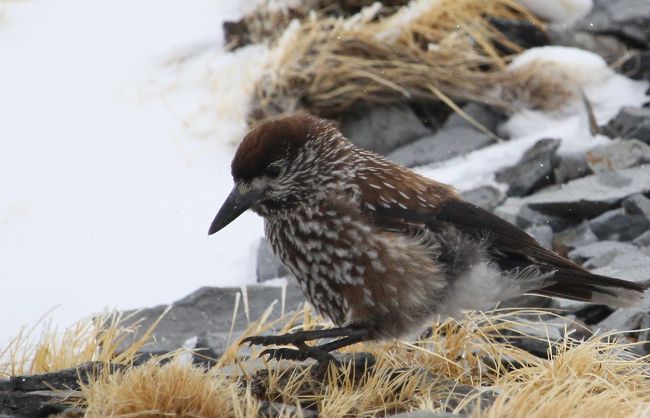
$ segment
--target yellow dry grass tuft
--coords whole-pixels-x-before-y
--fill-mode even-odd
[[[156,360],[151,360],[143,365],[112,374],[104,374],[91,384],[81,387],[87,406],[86,417],[140,417],[163,416],[196,417],[228,417],[236,415],[229,401],[242,398],[243,404],[239,405],[240,416],[255,416],[257,404],[249,395],[250,404],[244,401],[246,397],[241,397],[235,384],[224,377],[220,377],[208,372],[203,368],[193,366],[183,362],[177,357],[168,363],[162,365]]]
[[[619,343],[608,341],[611,335],[606,335],[581,343],[565,340],[557,347],[559,352],[547,361],[538,361],[528,366],[502,375],[493,384],[501,389],[502,394],[483,416],[490,417],[513,416],[542,417],[554,416],[561,417],[627,417],[648,416],[650,412],[650,370],[647,363],[647,358],[639,358],[624,352],[625,346]]]
[[[419,0],[412,2],[387,18],[377,18],[380,7],[370,7],[348,18],[333,18],[314,14],[297,25],[290,26],[279,39],[270,54],[265,75],[258,83],[253,102],[252,119],[256,120],[275,114],[295,111],[299,106],[321,116],[333,117],[359,104],[388,104],[408,101],[439,100],[438,91],[455,100],[474,100],[504,107],[510,106],[495,86],[511,84],[513,75],[504,70],[509,57],[503,55],[499,47],[514,51],[520,50],[489,22],[493,18],[526,20],[538,25],[534,17],[515,0],[484,1],[480,0]]]
[[[286,315],[284,319],[273,322],[266,321],[272,307],[261,318],[251,324],[244,334],[231,345],[211,370],[190,364],[187,353],[179,352],[110,374],[107,368],[80,389],[87,417],[139,417],[162,416],[215,417],[254,417],[273,405],[280,409],[278,416],[302,416],[305,409],[317,409],[322,417],[377,416],[418,409],[461,412],[473,417],[539,417],[650,416],[650,378],[647,359],[632,355],[614,334],[596,335],[585,341],[578,341],[566,336],[559,342],[548,342],[548,358],[540,358],[509,344],[503,336],[525,336],[533,321],[554,316],[551,312],[539,310],[496,310],[484,313],[470,312],[461,320],[449,319],[434,325],[430,335],[412,342],[396,341],[357,344],[342,350],[344,356],[360,356],[359,352],[371,353],[376,361],[369,370],[360,362],[344,362],[341,370],[331,366],[326,370],[317,370],[308,363],[280,362],[263,362],[255,359],[261,348],[254,346],[250,360],[242,359],[239,342],[244,336],[270,331],[287,332],[302,324],[308,329],[328,325],[308,308]],[[93,338],[104,338],[102,333],[81,332],[77,337],[66,339],[77,347],[98,346],[92,344]],[[115,355],[116,344],[106,345],[107,353],[88,357],[90,350],[78,359],[129,360]],[[52,356],[61,355],[61,360],[49,360],[50,367],[76,361],[57,345],[58,349],[49,350]],[[104,324],[113,329],[111,341],[128,331],[114,328],[117,322],[107,320]],[[482,405],[480,400],[493,397],[495,402]],[[38,342],[44,347],[53,340]]]
[[[141,348],[150,341],[153,330],[162,316],[136,340],[126,347],[122,347],[138,326],[136,322],[127,327],[122,324],[128,323],[130,318],[118,312],[106,312],[87,319],[79,321],[61,333],[48,322],[43,319],[29,329],[25,328],[4,347],[0,351],[0,378],[19,375],[45,373],[75,366],[90,361],[122,363],[130,363]],[[38,338],[31,336],[41,323],[43,325]]]

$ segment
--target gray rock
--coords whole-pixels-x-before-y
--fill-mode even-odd
[[[650,32],[648,29],[650,26],[650,4],[645,0],[595,0],[593,9],[590,13],[574,25],[584,31],[605,34],[612,34],[629,43],[636,46],[646,45],[650,44]]]
[[[488,186],[483,186],[462,192],[461,195],[463,199],[484,209],[491,211],[505,200],[505,194],[496,187],[487,185]]]
[[[618,71],[630,78],[637,80],[650,80],[650,51],[644,51],[640,52],[636,52],[626,59],[623,64],[619,67]]]
[[[258,246],[256,271],[257,281],[261,282],[272,279],[287,276],[288,272],[281,262],[273,253],[266,239],[262,238]]]
[[[73,406],[63,401],[73,403],[81,400],[81,393],[76,391],[41,390],[43,391],[21,392],[0,392],[0,416],[31,418],[49,417],[63,412]]]
[[[645,281],[650,279],[650,257],[637,250],[632,246],[636,250],[614,254],[607,263],[599,262],[603,266],[593,271],[594,273],[623,279],[635,282]]]
[[[498,126],[501,121],[502,115],[492,108],[480,103],[472,102],[462,107],[462,110],[480,124],[489,130],[495,132]],[[475,127],[462,116],[456,112],[453,112],[448,118],[442,127],[445,129],[458,128],[458,127],[475,129]]]
[[[219,354],[226,348],[228,336],[232,321],[236,296],[242,289],[238,287],[219,288],[215,287],[203,287],[184,298],[172,304],[169,311],[158,324],[153,333],[154,342],[144,348],[144,352],[165,352],[181,348],[186,341],[194,338],[201,339],[203,347],[211,349],[214,353]],[[281,313],[282,288],[259,285],[246,286],[249,314],[247,319],[243,301],[240,301],[233,328],[232,341],[246,328],[249,323],[258,319],[273,302],[277,301],[270,316],[269,321],[279,318]],[[168,306],[162,305],[138,311],[125,312],[125,317],[131,315],[125,325],[141,321],[137,332],[121,345],[124,349],[158,319]],[[287,312],[300,308],[305,301],[303,294],[298,285],[293,282],[286,286],[285,308]]]
[[[650,247],[650,229],[633,240],[633,244],[637,246],[637,247],[644,248]]]
[[[650,229],[650,221],[645,215],[635,215],[626,213],[625,208],[619,208],[604,213],[593,219],[589,222],[592,230],[597,237],[601,240],[624,241],[630,241]]]
[[[549,188],[522,199],[520,203],[526,204],[531,208],[545,214],[581,219],[595,217],[606,211],[625,198],[637,193],[647,193],[650,189],[650,166],[624,169],[614,172],[602,172],[572,181],[560,188]]]
[[[599,268],[608,265],[616,256],[631,253],[642,254],[635,246],[631,244],[613,241],[600,241],[577,248],[568,254],[569,259],[577,263],[582,264],[589,268]]]
[[[627,107],[623,107],[619,112],[616,117],[609,122],[603,129],[604,133],[613,138],[637,139],[645,143],[650,143],[650,108]]]
[[[556,234],[555,234],[553,242],[553,250],[563,256],[567,256],[568,253],[574,249],[585,246],[598,241],[598,239],[591,229],[588,221],[584,221],[578,225],[564,230]]]
[[[549,38],[544,28],[522,19],[508,19],[495,17],[491,17],[489,21],[501,34],[518,46],[525,50],[530,48],[549,45]],[[518,52],[500,43],[496,46],[498,50],[510,54]]]
[[[600,145],[593,148],[586,152],[586,156],[589,166],[593,172],[607,171],[639,166],[650,162],[650,146],[636,139],[628,140],[615,140],[608,144]]]
[[[642,301],[639,305],[627,308],[618,309],[603,321],[598,324],[598,327],[604,330],[643,330],[629,335],[640,341],[645,341],[638,349],[642,355],[650,353],[650,333],[648,329],[650,326],[650,292],[646,292]],[[595,270],[594,273],[620,278],[633,281],[645,281],[649,279],[650,275],[650,257],[640,253],[627,253],[616,256],[605,267]]]
[[[561,217],[544,214],[534,210],[525,205],[525,201],[520,198],[513,197],[507,199],[500,205],[494,209],[494,213],[522,229],[526,229],[532,226],[539,225],[547,225],[551,227],[553,231],[560,231],[565,229],[571,225],[571,221]]]
[[[557,166],[554,170],[555,184],[562,184],[572,180],[586,176],[594,173],[589,167],[586,157],[584,153],[579,153],[570,155],[557,156],[558,160]]]
[[[532,226],[526,230],[527,233],[536,239],[539,244],[543,247],[547,249],[552,249],[553,237],[553,229],[549,225],[543,224],[545,225],[536,225]]]
[[[99,362],[87,362],[74,367],[41,374],[12,376],[0,389],[3,390],[28,392],[52,390],[75,390],[79,389],[81,383],[88,384],[92,376],[96,376],[104,371],[109,371],[112,373],[119,370],[123,370],[126,366],[115,364],[106,364]]]
[[[538,189],[553,182],[554,169],[557,165],[556,153],[561,141],[556,139],[542,139],[524,153],[519,162],[512,166],[500,170],[495,173],[495,178],[498,182],[510,185],[507,192],[508,196],[525,196]]]
[[[359,146],[385,155],[391,151],[416,139],[431,134],[430,130],[424,126],[412,109],[406,105],[396,105],[392,106],[382,106],[369,108],[360,113],[355,113],[345,117],[341,123],[341,131],[346,137]]]
[[[387,158],[393,161],[408,167],[420,166],[449,159],[486,146],[492,144],[493,140],[487,135],[473,128],[465,127],[453,127],[449,128],[444,128],[432,135],[425,136],[388,154]]]
[[[551,343],[563,341],[564,336],[569,335],[576,339],[585,339],[592,335],[591,328],[579,321],[568,317],[551,316],[545,319],[536,319],[532,320],[528,318],[514,316],[508,319],[511,326],[506,330],[501,331],[501,335],[509,343],[530,353],[542,358],[547,358],[548,352],[557,347]]]
[[[650,200],[645,196],[641,194],[636,194],[631,196],[624,200],[622,205],[626,213],[633,215],[640,215],[644,216],[650,220]]]
[[[547,29],[547,33],[552,44],[577,48],[587,50],[602,56],[609,64],[619,59],[627,53],[628,49],[627,45],[615,36],[581,31],[577,31],[572,28],[567,29],[564,27],[554,27],[552,26]]]

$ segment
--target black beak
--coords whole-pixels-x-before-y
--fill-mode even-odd
[[[237,186],[235,186],[221,207],[209,228],[208,235],[211,235],[221,230],[257,202],[261,196],[261,192],[256,190],[251,190],[244,193],[240,192]]]

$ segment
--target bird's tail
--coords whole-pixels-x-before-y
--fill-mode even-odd
[[[583,270],[563,268],[559,268],[554,275],[552,285],[534,292],[544,295],[559,297],[615,307],[630,307],[639,304],[643,299],[644,293],[650,286],[650,280],[641,282],[632,282],[601,275],[594,274]]]

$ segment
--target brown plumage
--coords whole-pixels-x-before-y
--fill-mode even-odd
[[[472,204],[463,201],[451,187],[434,181],[352,144],[329,122],[303,113],[264,122],[246,134],[233,160],[232,169],[235,186],[210,227],[211,234],[221,229],[249,208],[264,217],[266,234],[276,255],[281,259],[315,308],[334,322],[338,328],[246,339],[255,344],[294,344],[299,350],[281,349],[266,350],[272,357],[329,359],[329,351],[363,340],[398,337],[416,330],[435,315],[455,315],[464,309],[486,309],[501,300],[529,292],[615,306],[627,306],[640,300],[647,285],[592,274],[574,263],[540,246],[532,237],[506,221]],[[303,342],[326,337],[342,338],[316,347],[308,346]]]

